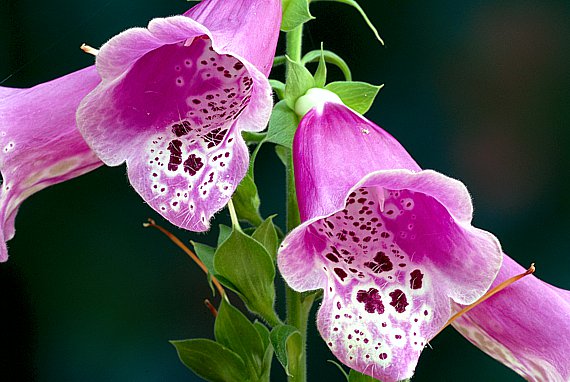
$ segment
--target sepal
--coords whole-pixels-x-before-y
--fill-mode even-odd
[[[369,110],[377,95],[384,85],[380,85],[378,86],[369,84],[365,82],[349,81],[339,81],[330,83],[324,88],[338,95],[344,104],[360,114],[364,114]]]
[[[292,147],[293,138],[299,122],[299,119],[296,113],[287,105],[286,101],[280,101],[275,105],[269,123],[268,131],[265,141],[273,143],[289,148]]]
[[[310,14],[309,7],[309,0],[282,0],[282,10],[283,14],[282,18],[281,29],[284,32],[288,32],[309,21],[315,18]]]

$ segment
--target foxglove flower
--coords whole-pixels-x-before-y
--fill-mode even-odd
[[[3,181],[0,195],[0,261],[6,261],[8,256],[5,242],[13,238],[15,231],[14,222],[19,207],[25,199],[36,192],[49,186],[81,175],[102,165],[102,163],[89,148],[76,127],[75,114],[80,101],[85,95],[96,87],[100,80],[94,67],[90,67],[29,89],[0,88],[0,169]]]
[[[225,205],[247,170],[249,158],[248,151],[240,133],[244,131],[259,131],[265,128],[272,109],[271,89],[266,77],[271,67],[279,31],[281,12],[280,0],[204,0],[183,15],[151,20],[147,29],[134,28],[117,35],[102,46],[95,62],[103,82],[84,99],[78,112],[78,126],[90,146],[108,166],[116,166],[126,161],[131,184],[147,203],[171,222],[183,228],[195,231],[208,230],[210,217]]]
[[[385,131],[342,104],[326,102],[309,110],[300,123],[294,139],[293,154],[297,193],[302,223],[285,238],[278,255],[279,268],[289,286],[297,291],[324,289],[323,301],[318,314],[317,325],[321,335],[337,358],[350,367],[385,382],[398,381],[412,376],[420,354],[429,339],[437,333],[450,317],[452,300],[461,304],[471,304],[484,294],[491,284],[501,264],[501,247],[494,236],[471,226],[472,206],[469,194],[462,183],[430,170],[422,170],[399,143]]]
[[[528,276],[508,287],[458,318],[452,324],[460,333],[486,353],[506,365],[529,381],[538,382],[570,382],[570,291],[560,289],[546,283],[533,276]],[[503,265],[494,283],[496,285],[511,277],[524,272],[523,268],[508,256],[504,255]]]

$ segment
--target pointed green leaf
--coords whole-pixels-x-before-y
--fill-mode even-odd
[[[273,325],[279,322],[273,309],[275,294],[274,284],[275,268],[273,261],[264,247],[257,241],[234,227],[231,234],[217,249],[214,258],[214,266],[217,274],[221,276],[231,284],[229,288],[239,293],[245,303],[250,310],[261,315],[266,320]]]
[[[213,273],[214,268],[213,261],[215,250],[215,248],[207,245],[192,241],[191,244],[193,245],[195,253],[202,262],[206,267],[208,269],[209,273]]]
[[[366,113],[370,108],[377,94],[384,85],[377,86],[362,82],[337,81],[339,82],[333,82],[327,85],[325,89],[329,90],[336,94],[340,97],[344,104],[361,114]]]
[[[309,10],[309,0],[282,0],[282,14],[283,12],[281,27],[281,31],[288,32],[310,20],[314,19]]]
[[[269,123],[268,132],[266,137],[266,141],[287,147],[292,147],[292,142],[299,121],[296,113],[288,107],[285,101],[280,101],[275,105]]]
[[[219,232],[218,237],[217,244],[218,248],[231,234],[232,230],[232,228],[226,225],[220,223],[219,228]]]
[[[326,85],[327,71],[326,65],[323,48],[323,44],[321,41],[321,52],[318,66],[314,76],[315,84],[316,87],[322,88]]]
[[[270,334],[269,329],[262,323],[256,320],[253,324],[255,328],[258,332],[261,338],[263,343],[263,347],[266,348],[269,346],[270,342],[269,338]]]
[[[275,92],[277,96],[280,100],[283,100],[285,96],[285,84],[282,82],[277,80],[271,79],[270,78],[269,82],[272,88]]]
[[[197,256],[204,264],[208,270],[207,277],[208,284],[212,290],[212,294],[215,295],[216,291],[212,282],[212,276],[214,271],[213,260],[214,254],[216,249],[207,245],[191,241],[191,243]]]
[[[294,110],[297,99],[305,94],[308,89],[315,87],[314,79],[311,73],[303,65],[298,62],[293,61],[287,56],[288,66],[288,77],[285,89],[285,100],[290,109]]]
[[[271,367],[273,356],[273,348],[270,344],[270,334],[269,330],[265,325],[258,321],[255,321],[254,324],[255,328],[258,332],[263,342],[263,346],[265,351],[261,376],[259,381],[265,381],[269,382]]]
[[[312,0],[313,2],[320,1],[332,1],[341,3],[349,5],[355,8],[361,15],[364,19],[366,23],[372,31],[377,39],[379,40],[382,45],[384,45],[384,43],[377,30],[368,17],[364,11],[360,6],[355,0]]]
[[[276,215],[272,215],[265,220],[255,231],[252,235],[252,237],[262,244],[275,262],[276,259],[277,251],[279,246],[279,242],[277,232],[274,224],[272,220]]]
[[[288,163],[289,153],[291,152],[291,148],[289,147],[290,148],[283,146],[275,146],[275,150],[276,154],[285,167]]]
[[[259,143],[265,139],[266,134],[265,132],[261,133],[255,132],[242,131],[242,137],[246,142],[247,145],[251,145],[254,144]]]
[[[215,322],[214,331],[217,342],[229,348],[241,357],[247,368],[251,379],[257,379],[262,368],[263,359],[265,354],[265,349],[261,338],[253,323],[238,310],[234,307],[224,298],[218,311],[218,315]]]
[[[263,221],[259,213],[260,200],[258,195],[258,191],[253,179],[248,173],[238,186],[232,198],[237,214],[240,219],[247,220],[252,224],[257,226]]]
[[[361,373],[353,369],[351,369],[348,378],[348,382],[377,382],[380,381],[372,377]]]
[[[274,349],[277,358],[285,370],[286,374],[290,376],[294,374],[300,360],[304,348],[301,334],[297,328],[289,325],[280,325],[273,328],[270,335],[270,339]]]
[[[325,50],[313,50],[304,55],[301,61],[301,64],[306,65],[307,63],[320,61],[322,55],[324,58],[325,62],[337,66],[341,70],[344,76],[346,81],[352,81],[352,75],[349,67],[345,60],[335,53],[331,51]]]
[[[208,381],[215,382],[240,382],[247,381],[248,377],[243,360],[238,355],[227,348],[213,341],[205,339],[189,339],[191,340],[171,341],[175,348],[182,363],[199,376]]]

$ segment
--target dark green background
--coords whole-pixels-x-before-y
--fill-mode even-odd
[[[342,54],[353,68],[355,79],[386,84],[368,117],[397,137],[424,168],[433,168],[465,182],[473,195],[476,225],[496,233],[507,252],[525,266],[535,260],[540,278],[570,290],[569,196],[570,98],[570,3],[566,1],[419,1],[361,0],[386,42],[385,48],[378,44],[355,11],[344,5],[325,2],[311,6],[317,20],[309,23],[305,41],[306,50],[318,48],[322,40],[327,48]],[[101,169],[80,178],[46,189],[24,203],[17,218],[17,236],[9,243],[10,261],[0,265],[0,381],[187,381],[198,380],[179,362],[168,340],[212,335],[213,319],[201,301],[211,295],[201,272],[157,231],[143,229],[141,224],[149,215],[174,230],[143,203],[129,185],[122,167]],[[91,64],[93,59],[77,49],[83,41],[97,47],[114,35],[131,26],[145,26],[150,18],[183,12],[189,5],[183,0],[158,1],[105,0],[98,2],[3,0],[0,4],[0,80],[3,86],[24,87],[43,82]],[[414,381],[519,381],[516,375],[469,344],[452,329],[447,329],[423,352]],[[269,146],[263,150],[256,168],[262,195],[262,213],[283,215],[283,173]],[[337,370],[325,360],[333,358],[314,331],[309,340],[310,381],[342,380]],[[212,241],[218,231],[205,235],[177,232],[183,240]],[[227,222],[226,212],[219,214],[218,222]]]

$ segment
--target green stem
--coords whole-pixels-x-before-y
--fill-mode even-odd
[[[303,343],[303,347],[296,370],[291,370],[292,375],[288,377],[288,382],[306,382],[307,378],[306,351],[306,345],[308,317],[314,299],[314,295],[305,298],[301,293],[296,292],[290,288],[286,286],[287,323],[297,328],[301,334]],[[288,150],[286,165],[287,188],[286,213],[286,217],[287,233],[301,224],[296,194],[295,183],[293,168],[292,153]],[[286,53],[291,60],[296,62],[300,62],[302,54],[302,47],[303,25],[302,25],[287,33],[286,48]],[[288,77],[289,68],[288,66],[286,76]]]
[[[287,33],[286,40],[286,52],[290,59],[297,62],[301,61],[302,49],[303,25],[301,25]]]
[[[238,217],[237,216],[233,203],[232,199],[230,199],[228,203],[228,208],[230,215],[231,221],[234,229],[236,229],[241,232],[242,232],[241,226],[240,226]]]

